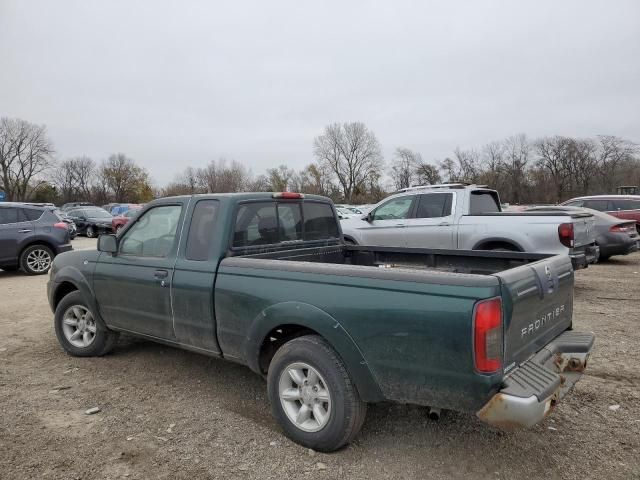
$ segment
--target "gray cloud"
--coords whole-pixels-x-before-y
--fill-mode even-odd
[[[147,167],[158,184],[166,182],[185,165],[201,165],[220,156],[240,160],[257,172],[283,162],[299,169],[312,160],[312,140],[329,122],[362,120],[376,132],[388,159],[396,146],[404,145],[420,151],[425,159],[443,158],[457,146],[472,147],[519,132],[534,136],[553,134],[588,136],[605,133],[640,141],[640,2],[470,1],[444,2],[175,2],[3,1],[0,5],[0,114],[47,124],[60,157],[86,154],[98,159],[120,150]]]

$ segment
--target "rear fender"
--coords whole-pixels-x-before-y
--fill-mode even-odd
[[[336,351],[343,361],[363,400],[367,402],[378,402],[384,399],[379,387],[361,352],[351,337],[344,329],[339,322],[327,313],[312,305],[300,302],[283,302],[269,307],[262,311],[253,321],[249,329],[245,349],[245,356],[248,366],[256,372],[260,374],[259,359],[261,345],[269,333],[278,326],[285,325],[298,325],[314,331],[323,337]]]

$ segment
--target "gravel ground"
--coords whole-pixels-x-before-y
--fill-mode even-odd
[[[264,381],[242,366],[131,338],[123,338],[112,354],[102,358],[79,359],[66,355],[56,342],[45,292],[46,276],[30,277],[0,270],[0,479],[56,478],[67,479],[261,478],[347,478],[370,480],[380,478],[449,478],[640,479],[640,331],[638,327],[640,300],[640,253],[599,264],[577,273],[574,327],[596,332],[596,348],[584,377],[545,422],[529,430],[507,434],[487,427],[470,415],[445,411],[439,422],[428,420],[425,408],[387,404],[371,406],[363,430],[352,445],[334,454],[321,454],[299,447],[284,437],[270,415]],[[96,241],[76,239],[75,248],[92,248]],[[86,410],[98,406],[100,412],[87,416]]]

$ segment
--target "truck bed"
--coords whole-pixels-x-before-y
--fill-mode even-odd
[[[490,275],[551,257],[553,255],[523,252],[501,251],[475,251],[432,249],[367,246],[343,245],[331,246],[269,252],[244,256],[248,258],[346,265],[353,265],[384,268],[399,268],[423,270],[434,270],[467,274]]]

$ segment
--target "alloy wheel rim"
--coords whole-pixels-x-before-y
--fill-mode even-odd
[[[289,420],[298,428],[306,432],[317,432],[324,428],[330,419],[332,402],[330,390],[321,374],[315,368],[305,363],[297,362],[287,366],[280,375],[279,384],[279,395],[282,407]]]
[[[36,249],[28,253],[26,261],[28,266],[32,271],[40,273],[48,270],[51,264],[51,256],[46,250],[42,249]]]
[[[62,329],[66,339],[74,346],[80,348],[88,348],[93,342],[97,332],[95,320],[90,311],[85,307],[81,305],[75,305],[68,308],[63,315],[62,325]]]

